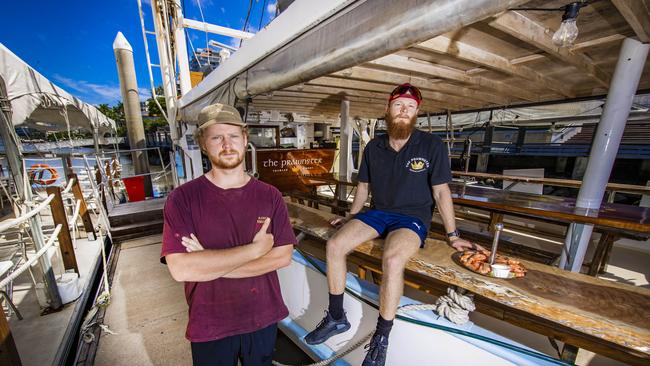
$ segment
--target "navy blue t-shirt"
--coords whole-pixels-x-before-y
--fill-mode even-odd
[[[439,137],[419,130],[414,130],[405,146],[397,153],[389,144],[388,135],[383,135],[375,138],[369,142],[364,151],[358,174],[358,181],[369,183],[372,196],[373,207],[379,210],[417,217],[429,228],[435,203],[431,186],[451,182],[451,175],[447,147]]]

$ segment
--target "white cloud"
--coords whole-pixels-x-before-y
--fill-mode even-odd
[[[56,74],[54,74],[53,78],[64,86],[64,89],[68,88],[74,91],[66,90],[81,99],[84,102],[95,105],[103,103],[113,105],[122,99],[119,85],[114,85],[98,84],[82,80],[75,80]],[[151,97],[151,91],[147,88],[138,87],[138,91],[140,99],[142,102]]]
[[[142,3],[149,5],[151,5],[151,0],[142,0]]]
[[[214,5],[213,1],[211,0],[194,0],[195,5],[200,6],[201,6],[204,11],[207,7],[210,7]]]
[[[239,48],[241,40],[237,38],[230,38],[229,45],[235,48]]]
[[[267,11],[272,17],[275,16],[277,8],[277,2],[272,2],[268,4],[266,9]]]
[[[220,7],[221,12],[225,14],[225,8],[224,7]]]

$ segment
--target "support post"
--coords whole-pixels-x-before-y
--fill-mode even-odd
[[[4,81],[0,76],[0,135],[4,143],[6,159],[7,159],[18,195],[22,201],[32,201],[32,194],[30,186],[25,187],[24,180],[21,147],[13,129],[13,125],[11,121],[11,104],[7,99],[7,95]],[[40,280],[44,283],[48,298],[48,305],[50,309],[55,310],[61,308],[62,304],[51,263],[48,256],[42,255],[38,260],[43,276]],[[37,251],[44,247],[45,243],[43,236],[41,219],[38,214],[28,220],[30,229],[35,247]]]
[[[598,211],[602,202],[603,197],[619,147],[632,104],[647,57],[650,45],[627,37],[623,42],[608,94],[594,138],[587,167],[576,203],[576,213],[584,213]],[[580,271],[589,243],[593,229],[593,225],[571,224],[565,240],[565,246],[560,259],[560,267],[574,272]]]
[[[95,154],[99,155],[101,152],[99,146],[99,128],[97,127],[93,127],[93,139]]]
[[[341,102],[340,125],[339,168],[339,180],[350,181],[351,177],[352,164],[351,160],[352,146],[352,126],[349,114],[350,102],[348,98],[343,98]],[[346,189],[340,189],[338,193],[337,199],[345,201],[346,197]]]
[[[526,127],[520,127],[518,129],[516,145],[516,152],[520,154],[522,150],[525,142],[526,133],[527,131]]]
[[[18,351],[14,340],[7,320],[4,311],[0,310],[0,364],[10,366],[20,366],[22,365]]]
[[[118,32],[113,44],[113,48],[116,60],[118,75],[120,82],[120,87],[123,103],[130,149],[142,149],[146,148],[146,142],[140,104],[139,91],[136,78],[134,60],[132,47],[121,32]],[[150,173],[147,151],[140,150],[131,153],[135,175]],[[152,190],[151,176],[145,177],[145,195],[152,196]]]
[[[73,185],[71,189],[76,199],[80,201],[80,210],[79,215],[81,216],[84,227],[86,233],[93,236],[93,240],[97,240],[97,237],[87,205],[77,176],[76,174],[70,174],[67,179],[74,179]]]
[[[67,270],[73,269],[78,274],[80,274],[78,267],[75,253],[69,229],[69,226],[61,194],[61,188],[57,186],[52,187],[46,187],[47,195],[54,194],[54,198],[50,203],[50,208],[55,226],[61,223],[62,227],[58,235],[59,246],[62,256],[64,267]]]

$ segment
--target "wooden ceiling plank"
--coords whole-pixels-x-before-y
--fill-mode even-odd
[[[634,31],[641,42],[646,43],[650,43],[650,0],[611,0],[612,2]]]
[[[626,38],[626,36],[621,34],[614,34],[610,35],[575,44],[575,45],[571,47],[571,51],[583,51],[589,48],[599,47],[607,44],[612,43],[618,42]]]
[[[585,55],[571,52],[570,50],[564,47],[558,47],[552,41],[552,34],[542,25],[536,22],[519,12],[513,11],[507,11],[489,21],[490,26],[530,44],[542,50],[551,56],[556,58],[575,67],[579,70],[587,73],[596,81],[603,86],[608,88],[612,77],[609,74],[597,67],[593,61]]]
[[[442,93],[456,97],[468,98],[480,102],[476,105],[483,106],[487,104],[491,104],[504,105],[510,103],[508,98],[490,93],[481,92],[476,90],[446,83],[439,82],[420,77],[402,73],[373,69],[371,64],[370,66],[360,65],[330,75],[346,77],[351,79],[362,80],[384,83],[394,86],[405,82],[409,82],[422,90],[427,90]]]
[[[567,97],[574,98],[575,94],[561,82],[545,76],[531,68],[524,66],[514,65],[506,58],[466,43],[453,40],[443,36],[439,36],[416,45],[415,48],[431,52],[450,55],[459,59],[481,65],[506,74],[516,76],[533,82],[540,87],[558,92]]]
[[[312,85],[318,85],[334,87],[345,89],[360,90],[383,93],[387,98],[393,87],[389,85],[362,81],[354,81],[341,78],[327,77],[321,77],[308,82]],[[439,105],[445,105],[447,109],[455,110],[459,110],[463,109],[462,106],[443,100],[439,101],[431,97],[434,95],[424,92],[422,93],[425,97],[425,101]]]
[[[404,70],[404,72],[415,72],[429,76],[452,80],[493,90],[502,94],[511,96],[516,98],[534,102],[539,101],[539,96],[530,91],[513,85],[479,76],[472,76],[461,71],[436,65],[423,61],[417,61],[402,56],[394,55],[389,55],[370,62],[369,64],[388,67],[387,68]]]

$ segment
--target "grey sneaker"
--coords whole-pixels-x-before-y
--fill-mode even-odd
[[[366,357],[364,359],[362,366],[384,366],[386,361],[386,357],[388,345],[388,338],[382,335],[374,334],[369,344],[364,347],[367,351]]]
[[[349,322],[348,322],[344,311],[342,319],[337,320],[333,319],[329,312],[325,311],[326,315],[313,331],[306,335],[305,338],[306,344],[313,345],[321,344],[334,335],[345,332],[350,329],[351,326]]]

